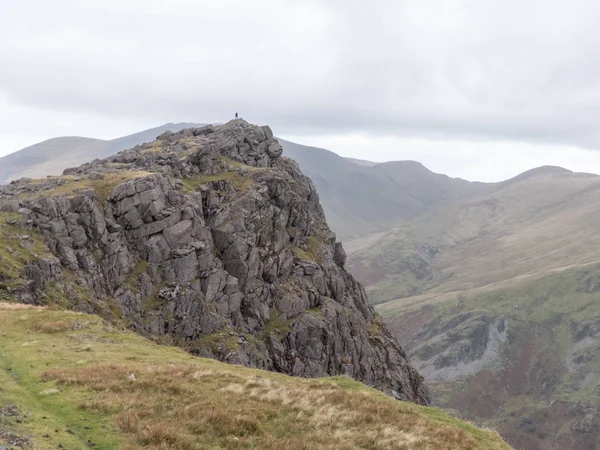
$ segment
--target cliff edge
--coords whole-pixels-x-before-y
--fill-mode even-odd
[[[329,229],[314,186],[293,161],[282,156],[282,149],[270,130],[237,119],[226,124],[164,133],[152,142],[122,152],[109,158],[66,170],[62,176],[38,180],[22,179],[0,188],[0,299],[38,305],[58,304],[71,309],[125,320],[135,332],[175,343],[196,355],[307,378],[344,374],[400,399],[427,405],[431,401],[426,386],[391,333],[367,301],[365,291],[344,268],[345,252]]]

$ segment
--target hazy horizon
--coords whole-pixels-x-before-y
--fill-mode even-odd
[[[572,170],[600,173],[600,134],[595,123],[600,107],[600,56],[595,50],[600,42],[600,31],[595,23],[600,4],[591,0],[578,0],[573,3],[534,0],[498,2],[385,0],[374,5],[357,2],[311,0],[302,3],[270,0],[209,2],[186,0],[110,0],[94,2],[32,0],[7,4],[0,19],[0,149],[1,156],[51,137],[73,135],[107,138],[125,135],[168,122],[225,122],[237,112],[252,123],[269,124],[277,134],[301,143],[326,148],[344,156],[377,161],[410,159],[419,161],[434,171],[473,180],[496,181],[540,165],[558,165]]]
[[[537,164],[535,159],[529,158],[518,161],[514,164],[508,164],[499,171],[497,165],[492,167],[492,171],[486,172],[488,166],[472,160],[473,152],[477,151],[477,146],[482,144],[475,142],[461,142],[459,148],[456,153],[439,151],[435,146],[442,145],[447,146],[449,141],[438,141],[415,138],[409,141],[410,149],[396,149],[398,156],[394,158],[393,151],[375,152],[368,149],[372,145],[389,145],[385,138],[381,138],[370,136],[292,136],[279,136],[279,138],[303,145],[328,150],[344,157],[380,163],[399,161],[417,161],[433,172],[477,182],[497,182],[509,179],[529,170],[544,166],[558,166],[576,172],[594,173],[600,175],[600,155],[574,147],[571,152],[579,152],[577,159],[572,156],[568,164],[560,164],[560,153],[545,155],[547,163]],[[3,154],[0,150],[0,158],[50,139],[65,137],[79,137],[109,140],[140,132],[143,129],[133,130],[124,135],[112,136],[85,136],[78,134],[67,136],[52,136],[27,144],[20,149]],[[462,168],[467,170],[459,171],[455,162],[462,159],[467,165]],[[533,152],[539,152],[547,150],[547,146],[538,148],[530,146],[529,150]],[[586,160],[585,156],[593,157],[594,161],[597,165],[595,170],[591,168],[590,159]],[[497,149],[499,142],[490,142],[486,144]],[[477,172],[482,176],[469,176],[470,171]],[[156,128],[164,124],[149,127],[144,129]],[[485,176],[485,173],[498,176]],[[500,156],[500,152],[493,153]]]

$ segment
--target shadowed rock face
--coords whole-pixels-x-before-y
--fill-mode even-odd
[[[21,272],[30,281],[16,285],[0,276],[7,293],[23,302],[42,304],[57,300],[77,310],[106,313],[125,318],[136,331],[146,335],[166,337],[197,354],[231,362],[306,377],[345,374],[403,400],[429,404],[429,392],[402,349],[369,304],[364,289],[344,270],[345,252],[328,227],[313,184],[290,159],[280,157],[283,150],[268,127],[257,127],[238,119],[218,127],[211,126],[161,135],[156,141],[120,153],[114,157],[66,170],[64,176],[39,182],[22,181],[0,188],[0,210],[19,212],[19,224],[43,236],[51,253],[31,259]]]

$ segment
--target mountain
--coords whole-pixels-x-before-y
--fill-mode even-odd
[[[386,322],[402,342],[406,342],[411,361],[430,384],[436,404],[470,420],[496,428],[515,449],[539,450],[564,448],[595,449],[600,435],[599,417],[600,407],[600,252],[600,176],[574,173],[560,168],[542,167],[496,185],[491,192],[438,208],[392,230],[348,243],[349,269],[364,284]]]
[[[97,316],[52,309],[0,302],[0,446],[42,449],[146,449],[150,448],[193,449],[315,449],[362,448],[383,449],[420,447],[435,450],[449,449],[508,450],[497,434],[450,417],[439,410],[397,401],[346,377],[305,380],[194,357],[176,348],[157,344],[109,323]]]
[[[174,124],[170,123],[158,127],[146,130],[130,135],[111,140],[105,140],[81,137],[60,137],[47,140],[0,158],[0,184],[23,177],[38,178],[48,175],[60,175],[64,169],[82,164],[97,158],[102,159],[139,144],[154,140],[157,136],[168,130],[173,132],[196,125],[187,123],[180,123]]]
[[[400,223],[412,219],[438,205],[459,198],[465,198],[485,191],[489,187],[483,183],[474,183],[431,172],[419,163],[411,161],[380,163],[344,158],[328,150],[306,146],[279,139],[285,150],[286,155],[299,163],[302,171],[313,180],[320,195],[329,224],[343,242],[360,237],[387,230]],[[10,180],[26,177],[37,178],[49,175],[59,175],[64,170],[97,158],[106,158],[120,151],[152,140],[166,130],[174,131],[193,126],[193,124],[180,123],[167,125],[109,141],[97,139],[73,137],[63,137],[51,139],[6,156],[0,159],[0,185]]]
[[[358,164],[353,160],[343,158],[328,150],[300,145],[280,139],[287,156],[297,161],[302,169],[314,182],[326,212],[328,221],[341,240],[346,242],[352,239],[387,230],[400,223],[414,218],[436,206],[455,199],[469,197],[488,190],[489,186],[483,183],[475,183],[434,173],[417,162],[409,161],[381,163],[372,165]]]
[[[364,290],[345,269],[346,253],[327,224],[315,187],[292,160],[280,157],[283,150],[268,127],[257,127],[238,119],[227,124],[162,133],[155,141],[65,171],[63,176],[14,182],[0,189],[0,298],[30,304],[53,305],[127,321],[132,330],[181,346],[196,355],[302,377],[346,375],[381,390],[395,398],[427,405],[430,401],[426,385],[405,356],[404,351],[369,304]]]
[[[366,160],[351,158],[345,158],[352,162],[359,165],[364,166],[371,167],[381,163],[379,163]]]

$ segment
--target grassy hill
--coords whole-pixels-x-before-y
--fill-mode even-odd
[[[560,448],[595,449],[599,443],[600,379],[600,213],[600,177],[549,168],[541,168],[498,185],[494,192],[438,209],[391,231],[352,242],[348,245],[350,269],[366,284],[372,298],[379,302],[378,310],[399,339],[407,345],[409,356],[419,371],[429,382],[436,404],[466,418],[495,427],[507,441],[517,449],[540,450]]]
[[[96,316],[0,302],[0,445],[40,449],[126,448],[185,449],[257,448],[316,449],[509,449],[496,434],[450,417],[441,411],[394,400],[375,390],[343,377],[324,379],[301,379],[193,357],[178,349],[159,345],[108,323]]]

